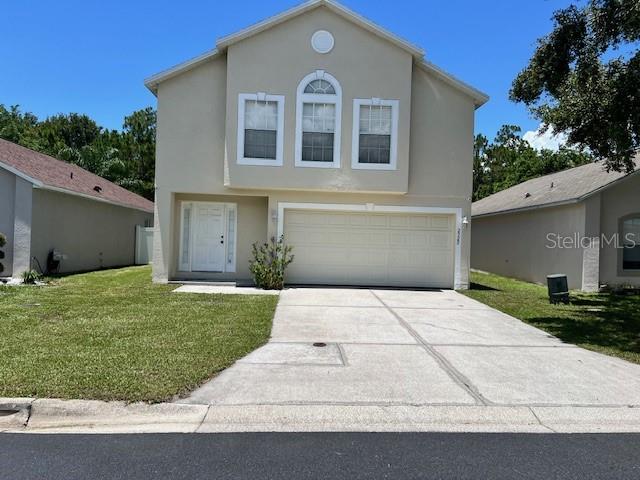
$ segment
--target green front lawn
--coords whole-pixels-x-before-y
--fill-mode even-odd
[[[277,300],[276,296],[221,295],[170,293],[177,285],[155,285],[150,282],[150,267],[132,267],[70,276],[55,280],[51,285],[42,287],[16,287],[0,286],[0,396],[25,396],[161,402],[186,393],[267,341]]]
[[[490,274],[472,272],[472,284],[470,290],[462,292],[466,295],[554,335],[563,341],[606,354],[619,357],[640,364],[640,297],[572,292],[570,305],[551,305],[548,300],[546,287]]]

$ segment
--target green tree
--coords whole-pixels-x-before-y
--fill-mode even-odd
[[[472,200],[475,201],[492,193],[490,190],[491,186],[491,170],[488,164],[488,156],[486,152],[489,142],[487,138],[481,134],[477,134],[474,140],[473,171],[473,196]]]
[[[67,162],[78,165],[121,186],[152,200],[154,196],[156,114],[152,107],[137,111],[125,117],[122,131],[104,129],[88,116],[74,113],[54,115],[40,122],[34,114],[21,112],[18,106],[13,106],[8,109],[0,103],[0,137]]]
[[[565,132],[569,144],[587,148],[611,170],[633,169],[634,152],[640,147],[640,35],[640,2],[636,0],[590,0],[581,7],[573,5],[553,13],[554,27],[552,32],[538,40],[538,46],[527,66],[514,80],[510,94],[512,100],[525,103],[541,121],[555,132]]]
[[[123,179],[122,185],[150,199],[154,199],[155,165],[155,148],[157,115],[153,108],[149,107],[142,110],[135,111],[124,119],[123,131],[120,140],[120,156],[127,165],[129,176]]]
[[[117,184],[121,184],[128,175],[127,167],[121,159],[119,150],[103,140],[99,140],[90,145],[86,145],[78,149],[70,147],[62,147],[59,151],[57,157],[61,160],[75,164],[91,172]]]
[[[531,147],[529,143],[520,136],[521,132],[520,127],[513,125],[504,125],[499,130],[493,142],[489,142],[483,135],[477,135],[474,143],[473,192],[473,201],[477,200],[530,179],[582,165],[593,161],[593,157],[589,154],[565,147],[561,147],[558,151],[554,151],[546,149],[539,151]]]
[[[41,139],[42,146],[46,153],[57,158],[61,149],[68,148],[79,150],[86,146],[93,144],[100,136],[102,129],[90,117],[80,114],[73,113],[69,114],[60,114],[49,117],[43,121],[38,126],[38,132]]]
[[[22,113],[18,105],[14,105],[7,109],[4,105],[0,104],[0,138],[40,151],[42,147],[39,140],[37,129],[39,124],[36,116],[30,113]]]

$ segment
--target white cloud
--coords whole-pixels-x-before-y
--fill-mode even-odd
[[[561,133],[554,135],[549,127],[544,133],[540,133],[543,127],[541,124],[536,131],[528,131],[523,135],[523,139],[529,142],[532,147],[538,150],[545,149],[556,151],[562,146],[566,145],[567,138],[565,134]]]

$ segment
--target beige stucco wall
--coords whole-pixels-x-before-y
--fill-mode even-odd
[[[173,247],[173,232],[179,225],[174,214],[174,193],[181,192],[200,194],[214,194],[227,193],[223,184],[224,172],[224,149],[226,97],[226,56],[221,56],[179,76],[162,83],[158,89],[158,108],[156,158],[156,177],[153,264],[153,278],[157,281],[166,281],[175,269],[176,259],[172,257]]]
[[[81,198],[76,196],[34,188],[31,239],[31,252],[45,269],[47,256],[51,249],[56,249],[69,257],[61,262],[60,272],[85,271],[108,267],[129,265],[134,264],[135,227],[152,221],[152,214],[136,210]]]
[[[235,203],[237,207],[236,272],[231,273],[185,272],[179,271],[178,265],[180,238],[180,228],[175,228],[171,237],[172,247],[171,258],[176,259],[171,264],[171,277],[222,280],[250,280],[249,264],[253,243],[262,243],[267,241],[267,218],[268,214],[267,197],[215,195],[176,194],[173,210],[174,218],[179,219],[182,202],[195,201],[231,203]]]
[[[546,248],[549,243],[546,235],[550,233],[570,237],[576,235],[583,235],[585,226],[585,205],[581,203],[510,214],[473,218],[471,227],[472,231],[471,266],[473,268],[527,281],[546,284],[546,275],[562,272],[568,276],[570,289],[580,289],[582,285],[582,272],[583,252],[581,248]]]
[[[231,46],[227,54],[227,118],[226,133],[229,186],[245,188],[292,188],[349,191],[375,191],[406,192],[408,183],[409,141],[411,106],[412,57],[409,53],[357,26],[326,8],[321,7]],[[319,69],[327,71],[339,81],[342,91],[341,168],[294,168],[296,93],[299,82],[306,76]],[[237,119],[239,94],[258,92],[285,96],[284,166],[270,168],[237,164]],[[383,171],[351,170],[353,99],[374,97],[399,100],[398,144],[397,171]],[[334,48],[329,54],[318,54],[311,48],[310,39],[314,32],[321,29],[330,31],[336,40]]]
[[[462,198],[456,199],[431,196],[414,195],[394,196],[381,194],[375,195],[347,194],[330,194],[318,192],[272,192],[269,196],[269,212],[277,213],[279,203],[315,203],[324,204],[328,203],[347,204],[356,204],[371,203],[381,206],[410,206],[460,208],[463,216],[470,216],[470,209],[469,202]],[[461,231],[460,284],[460,288],[467,288],[469,279],[470,237],[470,228],[462,226]],[[269,218],[269,236],[277,236],[277,219]]]
[[[9,277],[12,275],[14,243],[13,239],[14,223],[14,203],[16,175],[0,168],[0,232],[6,236],[7,244],[0,249],[5,252],[5,258],[0,260],[4,267],[4,271],[0,272],[0,276],[5,276]]]
[[[448,198],[457,200],[464,199],[470,201],[472,193],[472,176],[475,105],[468,97],[432,75],[415,66],[412,78],[412,114],[410,144],[409,195],[425,195],[439,198],[441,202]]]
[[[401,197],[382,194],[372,195],[313,192],[273,191],[262,193],[266,196],[227,195],[177,194],[172,197],[172,210],[171,215],[176,225],[170,233],[170,251],[167,257],[168,278],[189,279],[201,279],[221,281],[237,280],[241,281],[250,280],[249,263],[251,256],[251,245],[256,242],[263,242],[278,235],[278,204],[285,203],[344,204],[354,204],[373,203],[377,205],[392,205],[461,208],[464,217],[469,215],[467,202],[463,200],[453,201],[449,199],[442,200],[435,197],[415,196],[406,195]],[[180,238],[180,217],[181,203],[187,201],[198,201],[228,203],[235,203],[238,209],[237,266],[235,273],[196,272],[192,273],[180,271],[178,265]],[[462,234],[460,280],[461,288],[468,286],[468,279],[470,244],[470,228],[462,228]],[[154,257],[154,270],[156,267],[158,257]],[[156,281],[166,281],[166,279],[156,278]]]
[[[164,282],[176,275],[179,202],[183,195],[238,195],[238,203],[244,196],[268,198],[265,214],[260,224],[272,236],[277,222],[272,218],[279,202],[364,203],[462,208],[462,216],[470,216],[474,103],[470,97],[414,65],[408,53],[335,15],[323,7],[232,46],[227,53],[161,83],[158,88],[158,133],[156,159],[156,207],[154,245],[154,280]],[[296,88],[302,77],[318,69],[324,69],[339,80],[343,89],[341,159],[341,169],[294,168],[294,153]],[[237,93],[254,93],[285,94],[285,138],[284,167],[236,166]],[[374,97],[400,99],[399,171],[355,171],[351,169],[352,99]],[[335,49],[328,55],[315,54],[309,45],[311,33],[325,27],[335,35]],[[470,249],[470,233],[467,227],[462,233],[462,282],[467,283]],[[213,274],[210,278],[228,279],[231,275]],[[228,161],[226,175],[225,187],[225,157]]]
[[[640,214],[640,178],[637,174],[604,191],[601,195],[601,230],[603,235],[608,238],[619,232],[621,218],[631,214]],[[630,274],[621,270],[621,250],[616,248],[612,245],[603,245],[600,255],[600,283],[611,285],[640,285],[640,274]]]
[[[15,181],[14,212],[14,221],[13,244],[14,242],[12,275],[17,276],[32,268],[31,262],[32,250],[31,252],[32,217],[33,187],[31,183],[21,178],[16,176]]]

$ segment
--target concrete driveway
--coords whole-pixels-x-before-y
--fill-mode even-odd
[[[640,406],[640,366],[578,348],[453,291],[419,291],[355,289],[292,288],[282,293],[276,312],[270,342],[241,360],[179,402],[215,405],[305,405],[438,406]]]

